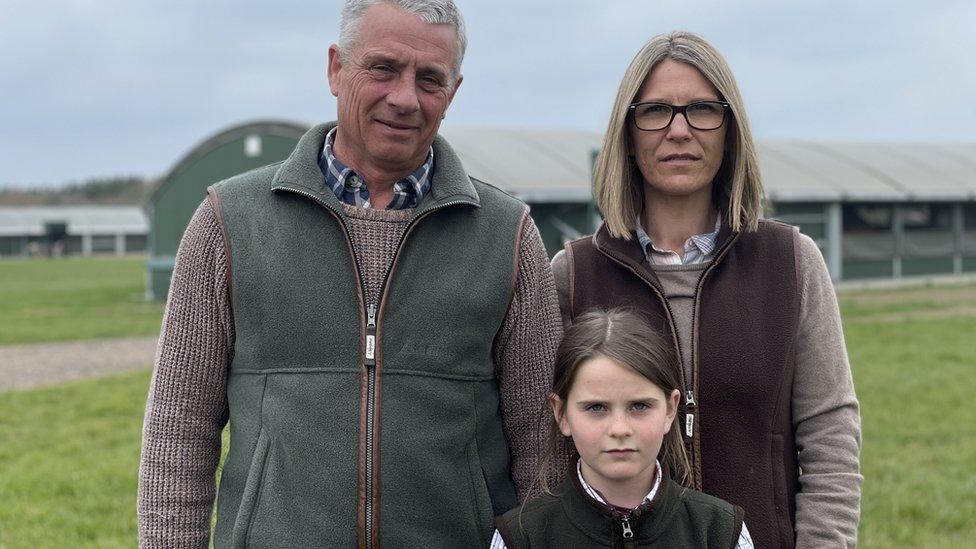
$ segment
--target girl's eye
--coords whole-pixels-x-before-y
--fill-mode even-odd
[[[637,402],[632,405],[632,409],[636,411],[645,411],[651,408],[650,407],[647,403],[640,402]]]
[[[602,412],[606,410],[606,407],[602,404],[589,404],[585,409],[589,412]]]

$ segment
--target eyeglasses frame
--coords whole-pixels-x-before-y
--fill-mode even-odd
[[[724,124],[731,106],[728,102],[715,100],[709,100],[707,101],[697,101],[684,105],[673,105],[657,101],[650,101],[634,103],[628,106],[628,114],[637,129],[641,131],[660,131],[669,128],[678,114],[683,114],[689,127],[700,131],[712,131],[721,128]],[[688,108],[703,103],[715,103],[723,106],[723,115],[722,122],[714,128],[705,129],[699,128],[693,125],[688,118],[686,111]],[[649,130],[638,127],[634,114],[637,107],[649,104],[668,106],[671,110],[671,117],[668,123],[661,128]]]

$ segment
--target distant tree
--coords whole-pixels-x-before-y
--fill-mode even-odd
[[[5,187],[0,189],[0,205],[12,206],[29,205],[141,205],[151,191],[152,183],[138,176],[118,176],[94,178],[81,182],[69,182],[59,187],[39,188]]]

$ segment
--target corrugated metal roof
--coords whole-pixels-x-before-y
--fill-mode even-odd
[[[95,234],[146,234],[148,230],[147,217],[140,206],[46,206],[42,207],[28,206],[12,207],[0,207],[0,236],[40,236],[45,234],[45,223],[65,223],[68,235]]]
[[[937,201],[976,200],[976,143],[901,143],[789,140],[768,140],[757,144],[767,197],[775,201]],[[530,202],[588,201],[591,196],[590,181],[592,157],[602,144],[602,133],[589,131],[461,127],[442,127],[441,132],[458,154],[471,175],[500,187]],[[211,143],[245,132],[267,132],[286,131],[295,136],[306,128],[301,124],[270,121],[260,121],[229,128],[192,149],[186,158],[205,153]]]
[[[599,132],[543,130],[514,130],[494,128],[442,128],[441,134],[446,138],[461,159],[469,174],[513,193],[529,202],[586,201],[591,197],[590,185],[591,155],[601,146],[602,136]]]
[[[976,200],[976,143],[908,143],[772,140],[758,143],[761,169],[768,198],[777,201],[937,201]],[[590,199],[591,155],[601,146],[602,135],[597,132],[562,130],[518,130],[491,128],[443,128],[442,132],[457,152],[471,175],[501,187],[529,201],[541,202]]]

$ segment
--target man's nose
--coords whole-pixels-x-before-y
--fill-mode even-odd
[[[387,95],[386,98],[387,103],[395,109],[398,113],[403,114],[411,113],[419,110],[419,99],[417,93],[415,75],[409,72],[403,72],[394,82],[393,87]]]

